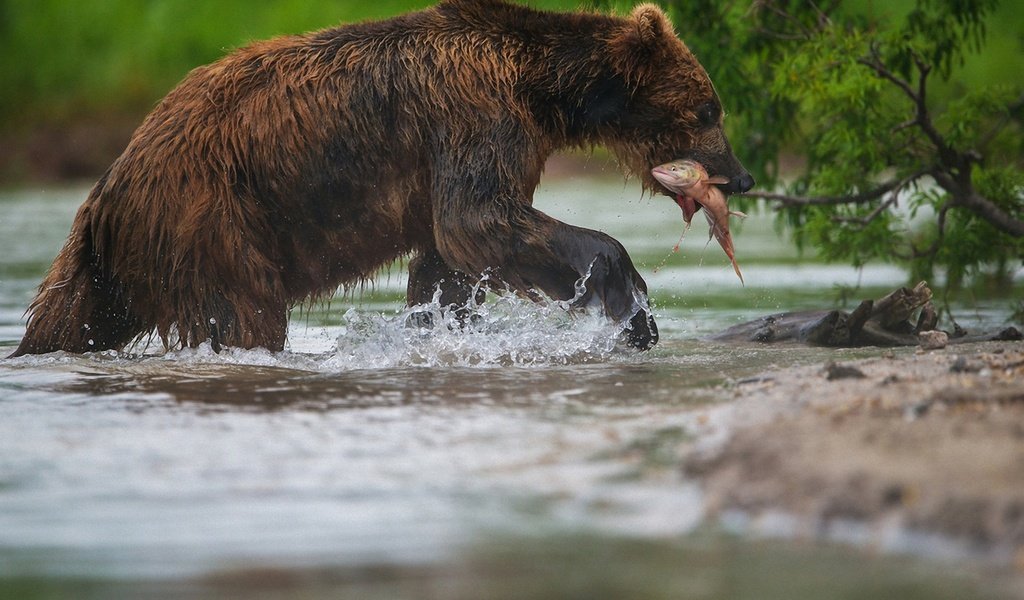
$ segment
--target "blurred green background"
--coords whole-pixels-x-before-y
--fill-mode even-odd
[[[378,0],[370,3],[347,0],[279,0],[255,3],[244,0],[193,2],[186,0],[1,0],[0,5],[0,183],[95,177],[121,149],[131,132],[148,110],[194,67],[211,62],[231,50],[252,40],[328,27],[347,22],[386,17],[434,4],[427,0]],[[988,42],[983,52],[972,55],[964,66],[966,85],[1014,77],[1024,74],[1024,12],[1019,1],[1004,2],[989,21]],[[913,4],[912,0],[846,0],[841,10],[900,16]],[[585,0],[529,0],[522,3],[545,9],[570,10],[591,5]],[[691,31],[683,23],[679,32],[699,52],[701,27],[696,23]],[[634,2],[612,2],[621,13],[627,11]]]

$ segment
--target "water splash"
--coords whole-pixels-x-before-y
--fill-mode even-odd
[[[352,309],[345,314],[345,327],[337,342],[337,350],[321,364],[323,370],[341,370],[414,366],[547,366],[606,361],[616,357],[628,357],[636,354],[622,343],[622,326],[596,314],[570,310],[571,301],[563,302],[549,300],[537,303],[509,294],[500,294],[480,306],[467,307],[470,316],[460,319],[455,311],[443,309],[437,297],[430,303],[401,310],[391,315],[369,314]]]
[[[305,328],[293,324],[289,333],[290,350],[275,352],[258,348],[249,350],[226,347],[218,354],[207,341],[196,347],[166,351],[151,339],[124,351],[107,351],[74,355],[58,352],[36,357],[14,359],[27,365],[54,362],[87,363],[98,366],[125,367],[173,363],[177,367],[229,366],[270,367],[329,373],[365,369],[416,367],[474,367],[507,366],[540,367],[629,360],[638,353],[625,343],[624,323],[615,323],[597,311],[574,308],[585,294],[589,271],[576,282],[574,297],[563,302],[541,297],[537,302],[506,292],[491,292],[488,301],[478,306],[473,301],[456,311],[441,305],[439,290],[431,302],[386,313],[353,308],[345,312],[341,327]],[[635,305],[647,311],[648,301],[642,294],[634,298]]]
[[[24,367],[63,364],[93,365],[100,368],[133,369],[147,365],[151,368],[223,366],[268,367],[327,373],[365,369],[416,367],[481,367],[504,366],[539,367],[631,360],[638,353],[624,343],[623,326],[593,312],[570,309],[570,302],[545,301],[540,303],[501,293],[482,305],[473,307],[468,317],[461,319],[437,301],[388,313],[353,308],[344,313],[342,326],[313,330],[294,325],[289,338],[291,347],[318,349],[275,352],[260,348],[253,349],[225,348],[217,354],[207,341],[196,347],[164,351],[155,344],[122,352],[107,351],[74,355],[62,352],[17,358],[10,362]]]

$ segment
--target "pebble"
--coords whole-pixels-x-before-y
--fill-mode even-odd
[[[947,346],[949,338],[948,334],[942,331],[935,330],[933,331],[927,331],[919,333],[920,347],[925,350],[935,350],[944,348]]]
[[[827,380],[831,381],[841,379],[861,379],[866,377],[864,373],[856,367],[840,364],[831,361],[825,365],[824,370]]]
[[[980,364],[976,364],[969,361],[963,356],[957,356],[951,365],[948,371],[955,373],[978,373],[982,368]]]

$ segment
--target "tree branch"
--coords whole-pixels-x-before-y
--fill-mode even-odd
[[[778,202],[781,207],[835,205],[868,203],[892,192],[894,197],[884,202],[867,216],[860,218],[837,218],[842,222],[856,222],[866,224],[895,202],[899,190],[925,175],[931,175],[939,186],[949,193],[952,201],[950,205],[944,208],[940,215],[944,222],[945,212],[950,206],[958,206],[968,209],[1002,232],[1015,237],[1024,237],[1024,221],[1015,217],[969,187],[965,190],[949,173],[935,169],[927,169],[918,171],[902,179],[889,181],[871,190],[848,196],[796,196],[784,194],[760,192],[747,192],[739,196]]]
[[[958,204],[964,206],[983,218],[996,228],[1015,237],[1024,237],[1024,221],[1014,217],[986,198],[976,193],[972,193],[958,200]]]
[[[1015,237],[1024,237],[1024,222],[1008,213],[991,201],[970,188],[963,188],[947,172],[937,172],[932,175],[940,187],[947,191],[950,195],[954,204],[966,208],[980,217],[997,229]]]
[[[833,217],[833,222],[856,224],[865,227],[875,219],[883,212],[897,202],[898,198],[898,192],[900,188],[896,188],[891,194],[890,198],[880,204],[868,214],[863,217]]]
[[[870,58],[861,57],[857,59],[858,63],[866,66],[873,70],[880,77],[889,81],[899,87],[916,105],[917,99],[917,95],[910,83],[893,73],[885,67],[880,58],[876,48],[872,47]]]
[[[871,190],[852,195],[842,196],[827,196],[805,197],[783,194],[760,192],[748,192],[740,195],[746,197],[779,202],[783,207],[821,205],[859,204],[875,200],[888,193],[901,188],[921,177],[930,173],[930,169],[924,169],[898,180],[891,180]]]
[[[961,156],[953,150],[932,123],[926,100],[926,89],[928,76],[931,71],[931,65],[927,64],[915,53],[913,59],[919,73],[917,89],[915,90],[911,84],[888,69],[882,61],[876,47],[872,47],[870,58],[858,57],[857,62],[870,68],[880,77],[896,85],[914,103],[915,111],[915,116],[911,123],[918,125],[937,150],[942,161],[948,166],[960,167],[962,163]]]

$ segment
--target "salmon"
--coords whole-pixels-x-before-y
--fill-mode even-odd
[[[681,208],[686,225],[684,231],[689,228],[694,214],[701,208],[705,208],[705,216],[709,225],[709,238],[714,237],[719,243],[729,258],[740,281],[744,283],[741,271],[735,259],[735,249],[729,229],[729,216],[745,217],[745,213],[729,210],[726,195],[715,185],[728,183],[728,179],[721,177],[709,177],[705,168],[698,162],[686,159],[672,161],[656,167],[652,169],[652,176],[667,189],[675,194],[674,199]]]

